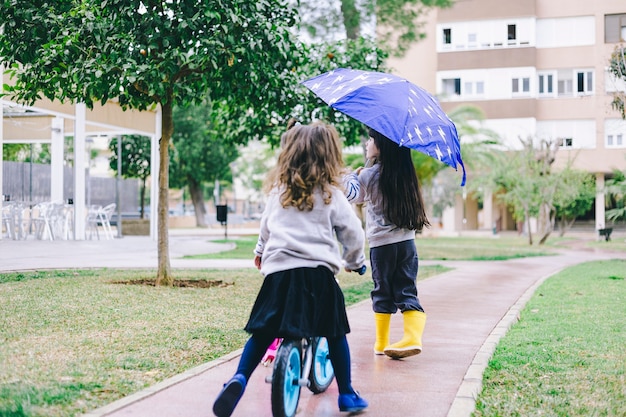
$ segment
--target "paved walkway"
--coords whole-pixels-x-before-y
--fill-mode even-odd
[[[371,417],[403,416],[408,417],[468,417],[474,407],[474,399],[480,390],[483,371],[498,341],[505,333],[536,288],[547,278],[568,266],[589,260],[626,258],[626,253],[607,253],[585,250],[567,250],[556,256],[531,258],[492,262],[425,262],[421,264],[444,264],[455,269],[418,283],[420,299],[429,315],[423,339],[424,350],[421,355],[396,361],[372,353],[374,332],[372,311],[368,300],[348,309],[352,331],[348,336],[352,356],[353,384],[371,404],[364,414]],[[233,374],[241,352],[237,351],[85,415],[85,417],[197,417],[212,416],[212,404],[223,383]],[[125,237],[112,241],[78,242],[0,241],[0,270],[35,269],[73,267],[156,267],[156,245],[147,238]],[[180,254],[204,253],[217,249],[216,244],[200,236],[182,236],[172,233],[170,239],[172,267],[252,267],[252,261],[180,260]],[[269,385],[263,380],[272,370],[259,365],[252,377],[245,394],[233,415],[241,417],[270,417]],[[338,411],[336,385],[332,384],[326,393],[314,396],[306,388],[302,391],[298,416],[325,417],[347,415]],[[400,314],[392,317],[392,340],[401,337],[402,322]]]

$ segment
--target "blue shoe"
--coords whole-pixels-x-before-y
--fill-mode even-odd
[[[214,414],[218,417],[229,417],[233,413],[234,409],[242,396],[244,392],[246,384],[246,378],[241,374],[235,374],[224,386],[214,403],[213,408]]]
[[[358,392],[354,392],[351,394],[340,394],[338,399],[338,403],[340,411],[345,412],[357,412],[362,410],[368,407],[368,402],[360,396]]]

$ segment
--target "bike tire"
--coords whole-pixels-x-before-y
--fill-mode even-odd
[[[330,358],[328,343],[324,337],[316,337],[312,339],[312,356],[313,354],[312,368],[309,374],[309,390],[315,394],[321,393],[327,390],[334,378],[334,370]]]
[[[274,417],[293,417],[296,413],[300,395],[301,387],[298,382],[302,374],[302,349],[300,341],[290,340],[283,340],[283,341],[277,352],[274,364],[271,388],[271,395],[272,413]]]

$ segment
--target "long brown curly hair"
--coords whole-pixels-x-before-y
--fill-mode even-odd
[[[274,188],[281,188],[280,202],[283,207],[295,207],[301,211],[314,209],[314,192],[319,189],[322,193],[325,204],[330,204],[332,196],[332,187],[340,187],[343,164],[340,139],[338,133],[334,127],[320,122],[316,122],[309,125],[296,125],[283,134],[282,142],[284,147],[279,155],[277,164],[269,173],[265,183],[265,190],[269,191]]]

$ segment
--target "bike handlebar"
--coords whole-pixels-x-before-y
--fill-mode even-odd
[[[364,275],[367,270],[367,268],[365,264],[358,269],[352,270],[360,275]]]

